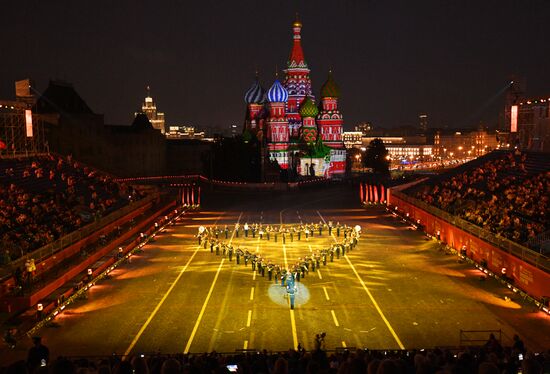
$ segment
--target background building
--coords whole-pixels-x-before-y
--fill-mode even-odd
[[[507,143],[513,146],[518,146],[522,149],[537,151],[550,151],[550,95],[547,97],[524,100],[513,104],[505,108],[505,117],[508,121],[508,128],[509,136]]]
[[[119,125],[105,124],[103,115],[94,113],[69,83],[57,81],[52,81],[36,102],[35,108],[36,124],[44,122],[44,131],[49,150],[62,154],[72,154],[75,159],[121,177],[154,176],[163,175],[167,173],[180,174],[192,173],[199,174],[203,173],[205,155],[211,151],[212,142],[193,139],[180,139],[170,140],[153,126],[145,113],[138,113],[131,125]]]
[[[355,126],[355,131],[361,132],[364,135],[368,135],[369,133],[373,128],[372,124],[368,122],[364,122]]]
[[[146,114],[147,117],[152,125],[154,129],[160,130],[163,135],[166,131],[165,124],[165,116],[163,112],[158,112],[156,105],[153,99],[150,94],[150,88],[151,87],[147,86],[147,94],[142,105],[141,112]],[[135,113],[136,117],[139,113]]]
[[[169,130],[166,134],[167,137],[173,139],[202,139],[206,136],[204,131],[199,131],[193,126],[188,126],[170,125]]]
[[[428,115],[426,114],[420,114],[419,117],[419,127],[421,132],[424,133],[428,130]]]
[[[479,157],[499,147],[497,136],[497,132],[481,129],[475,130],[468,129],[459,131],[445,131],[439,130],[434,133],[434,156],[444,158],[460,158]]]
[[[363,133],[360,131],[355,131],[353,132],[343,132],[343,140],[345,148],[348,149],[354,148],[361,147],[363,143],[362,141]]]

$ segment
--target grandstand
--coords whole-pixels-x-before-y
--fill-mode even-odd
[[[389,203],[392,209],[423,229],[437,240],[455,250],[462,258],[472,262],[487,274],[496,275],[515,292],[519,292],[525,297],[533,297],[535,305],[550,314],[548,302],[550,293],[550,259],[546,250],[550,222],[548,214],[550,163],[545,153],[513,151],[496,151],[453,170],[431,178],[392,189]]]
[[[46,313],[78,289],[90,275],[100,273],[120,256],[125,256],[144,237],[139,234],[149,232],[153,221],[162,222],[166,213],[174,207],[174,200],[153,190],[135,188],[124,183],[115,182],[111,176],[73,160],[70,155],[65,157],[53,154],[41,154],[32,156],[0,159],[0,236],[2,240],[0,246],[1,261],[0,274],[0,308],[10,316],[15,316],[40,303],[40,310]]]
[[[536,238],[550,230],[549,204],[550,162],[546,154],[534,152],[525,152],[498,151],[428,180],[422,184],[414,186],[404,191],[407,194],[477,225],[495,234],[509,239],[515,242],[541,250],[543,242],[537,242]]]
[[[103,217],[142,197],[139,191],[125,185],[113,182],[110,177],[99,173],[91,168],[81,165],[70,157],[64,158],[54,155],[48,155],[17,159],[0,160],[0,191],[2,211],[2,224],[1,228],[3,263],[7,263],[40,247],[49,244],[63,236]]]

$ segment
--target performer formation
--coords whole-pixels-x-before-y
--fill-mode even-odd
[[[294,299],[296,291],[296,282],[300,282],[307,276],[310,271],[314,272],[318,269],[337,259],[356,248],[362,231],[359,226],[351,227],[346,225],[320,222],[316,223],[293,225],[265,225],[257,223],[240,225],[238,223],[233,227],[224,226],[200,227],[197,236],[198,244],[216,256],[223,256],[237,265],[248,267],[269,281],[286,288],[290,303],[290,307],[294,309]],[[241,238],[272,242],[284,246],[294,242],[309,241],[314,237],[321,237],[326,236],[335,242],[323,248],[313,250],[287,266],[270,260],[268,253],[262,254],[243,246],[232,244],[233,239]]]

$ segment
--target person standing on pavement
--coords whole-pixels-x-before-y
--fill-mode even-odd
[[[297,288],[296,288],[293,275],[289,273],[286,280],[287,281],[287,285],[286,287],[290,302],[290,309],[294,309],[295,299],[295,295]]]

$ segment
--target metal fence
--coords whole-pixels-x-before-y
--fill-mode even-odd
[[[391,195],[411,204],[427,212],[436,217],[440,218],[457,227],[481,239],[494,245],[499,248],[544,271],[550,273],[550,259],[547,257],[522,245],[505,238],[498,236],[493,233],[456,216],[450,214],[440,209],[428,204],[423,201],[416,199],[401,192],[392,190]]]
[[[3,279],[7,276],[11,275],[11,270],[21,266],[30,258],[34,259],[37,264],[61,250],[87,237],[94,232],[106,226],[137,209],[138,209],[159,198],[158,192],[147,196],[137,201],[131,203],[98,220],[62,237],[57,240],[23,256],[5,265],[0,268],[0,279]]]
[[[483,346],[488,340],[490,334],[493,334],[498,342],[502,344],[502,336],[503,334],[501,329],[497,330],[464,330],[460,329],[459,345],[462,347],[471,345],[476,346]]]

